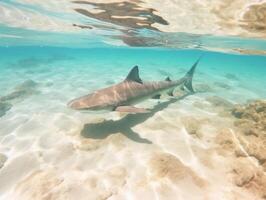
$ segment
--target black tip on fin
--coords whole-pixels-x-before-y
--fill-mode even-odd
[[[167,77],[166,77],[165,81],[169,81],[170,83],[171,80],[169,76]]]
[[[129,81],[134,81],[139,83],[143,83],[139,76],[139,71],[138,66],[134,66],[131,70],[127,76],[128,77],[124,80]]]

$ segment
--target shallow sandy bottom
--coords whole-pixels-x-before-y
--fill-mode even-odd
[[[195,87],[198,93],[182,98],[171,99],[164,97],[160,100],[148,100],[138,105],[152,110],[146,114],[124,115],[117,113],[83,113],[71,110],[66,107],[66,103],[71,99],[92,90],[112,84],[118,80],[122,80],[128,70],[124,68],[113,68],[112,72],[102,63],[92,63],[93,67],[87,68],[89,60],[79,60],[79,65],[74,68],[70,57],[61,57],[61,62],[49,62],[45,59],[38,60],[43,62],[38,68],[30,68],[30,64],[34,63],[34,59],[23,61],[29,67],[21,69],[14,63],[2,71],[1,88],[5,88],[3,96],[11,98],[12,108],[5,113],[0,119],[0,198],[4,200],[59,199],[115,199],[159,199],[232,200],[240,200],[261,199],[266,193],[253,187],[248,187],[240,181],[251,171],[240,173],[237,169],[242,166],[247,166],[251,169],[261,170],[262,164],[254,156],[236,156],[233,149],[223,146],[229,137],[233,142],[234,148],[245,154],[246,150],[238,140],[237,130],[234,125],[234,118],[229,111],[234,103],[244,103],[250,99],[261,99],[265,93],[265,88],[257,87],[262,81],[255,78],[250,86],[241,75],[237,77],[231,74],[218,73],[214,76],[210,76],[211,70],[199,70],[195,78]],[[161,79],[164,71],[154,71],[150,73],[143,70],[142,75],[147,79]],[[168,69],[169,73],[178,71],[177,76],[185,73],[180,69]],[[176,95],[181,97],[180,91],[176,91]],[[103,81],[96,79],[100,76]],[[220,138],[225,135],[227,139]]]

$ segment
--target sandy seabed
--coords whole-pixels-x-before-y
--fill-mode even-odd
[[[86,77],[79,79],[75,78],[82,72],[77,69],[68,71],[72,84],[65,85],[67,75],[55,72],[62,72],[63,68],[58,67],[42,73],[34,74],[37,80],[47,77],[46,81],[17,80],[18,84],[5,92],[1,98],[0,141],[0,199],[28,200],[45,199],[49,200],[68,199],[82,199],[86,200],[105,199],[172,199],[235,200],[266,199],[265,130],[266,104],[263,100],[237,104],[239,100],[246,102],[245,97],[259,98],[257,94],[244,87],[240,88],[241,84],[236,76],[230,73],[219,79],[228,81],[215,82],[208,85],[203,82],[195,82],[196,94],[187,96],[181,90],[176,90],[175,94],[176,98],[171,98],[164,96],[159,100],[148,100],[139,105],[151,109],[150,113],[124,115],[115,112],[109,113],[83,113],[70,110],[66,107],[66,103],[70,98],[87,91],[84,86],[87,81]],[[213,91],[224,91],[223,99]],[[113,84],[113,80],[109,80],[101,86]],[[100,86],[92,82],[89,87],[96,88]],[[10,71],[7,77],[18,76]],[[107,73],[105,81],[109,79]]]

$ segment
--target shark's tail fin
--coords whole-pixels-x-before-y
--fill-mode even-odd
[[[190,70],[186,73],[185,78],[184,84],[185,88],[187,88],[190,92],[194,93],[195,92],[192,85],[192,81],[195,69],[199,62],[202,56],[193,64],[193,65]]]

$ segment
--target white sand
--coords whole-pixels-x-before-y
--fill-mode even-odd
[[[213,93],[200,93],[169,105],[164,109],[141,121],[129,126],[132,121],[137,120],[141,117],[137,115],[128,122],[124,122],[122,126],[113,126],[117,131],[100,139],[86,138],[80,133],[93,134],[83,125],[112,119],[117,120],[122,119],[118,113],[106,113],[100,114],[75,112],[66,108],[67,101],[88,91],[105,86],[104,82],[95,81],[95,73],[100,73],[104,81],[109,79],[110,74],[106,73],[101,74],[101,69],[94,67],[97,71],[90,73],[91,68],[85,68],[87,61],[73,69],[71,64],[62,62],[65,68],[59,66],[46,72],[32,75],[39,83],[37,90],[41,92],[17,101],[14,106],[0,121],[0,152],[6,156],[7,160],[0,171],[0,200],[26,200],[47,199],[51,200],[68,199],[92,200],[99,199],[121,200],[128,199],[170,199],[211,200],[215,199],[224,200],[246,200],[255,199],[254,194],[233,184],[230,165],[235,158],[231,156],[222,156],[216,149],[215,137],[223,129],[231,126],[232,120],[218,115],[219,111],[205,100],[205,96],[209,96]],[[251,97],[258,98],[260,94],[245,88],[239,88],[239,84],[234,85],[230,92],[213,85],[213,89],[221,90],[220,94],[233,102],[241,102]],[[197,135],[190,134],[185,127],[186,123],[192,123],[195,118],[198,122]],[[7,77],[20,83],[25,79],[11,72],[6,72]],[[157,103],[149,99],[142,105],[152,107]],[[122,69],[116,77],[123,77],[124,72]],[[134,137],[130,139],[126,135],[131,136],[136,134],[142,138]],[[225,78],[218,75],[213,80]],[[203,75],[201,79],[205,80],[208,75]],[[193,103],[202,103],[203,107]],[[3,79],[1,83],[7,80]]]

